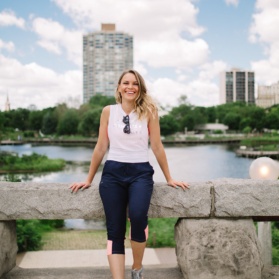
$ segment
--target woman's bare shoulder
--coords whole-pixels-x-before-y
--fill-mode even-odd
[[[103,114],[108,115],[109,115],[110,109],[110,105],[106,106],[105,106],[102,111]]]

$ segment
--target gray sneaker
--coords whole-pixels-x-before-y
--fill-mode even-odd
[[[141,269],[137,270],[135,270],[135,269],[131,271],[131,278],[134,279],[143,279],[143,266]]]

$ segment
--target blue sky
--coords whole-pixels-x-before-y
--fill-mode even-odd
[[[279,23],[279,1],[275,0],[175,0],[171,1],[165,0],[78,0],[0,0],[0,110],[3,110],[8,94],[12,108],[28,108],[32,103],[39,109],[65,102],[70,106],[78,106],[82,99],[82,35],[89,32],[100,30],[101,23],[115,23],[117,30],[129,33],[134,36],[134,67],[145,77],[150,93],[164,106],[175,106],[180,95],[187,95],[189,102],[197,106],[210,106],[219,104],[219,73],[232,67],[255,71],[257,84],[270,84],[279,81],[279,35],[276,27]]]

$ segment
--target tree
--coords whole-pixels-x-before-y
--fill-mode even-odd
[[[239,129],[239,130],[243,131],[242,130],[247,127],[251,127],[252,126],[251,123],[251,121],[252,123],[251,118],[247,117],[245,118],[244,118],[240,120]]]
[[[0,130],[2,131],[4,127],[4,118],[5,120],[4,115],[1,111],[0,114]]]
[[[9,111],[10,112],[5,112],[5,116],[7,121],[7,126],[5,125],[6,127],[10,127],[16,129],[16,128],[23,131],[27,129],[28,127],[29,111],[30,110],[18,108],[20,109]]]
[[[239,114],[232,112],[228,112],[225,117],[224,120],[224,124],[228,126],[229,126],[230,131],[231,130],[238,130],[239,128],[239,126],[241,118]]]
[[[178,123],[172,115],[165,115],[161,117],[160,118],[160,122],[161,134],[165,136],[173,134],[178,131],[179,127]]]
[[[79,121],[79,118],[77,113],[76,110],[72,109],[66,111],[65,114],[64,114],[58,124],[57,130],[58,134],[63,135],[67,135],[76,134],[77,132],[78,125]]]
[[[182,104],[177,107],[175,107],[170,111],[169,115],[170,115],[174,118],[177,123],[179,127],[179,131],[184,131],[185,127],[187,127],[188,127],[188,131],[189,129],[190,131],[189,126],[186,125],[189,123],[189,122],[187,118],[189,114],[190,113],[192,108],[190,105]],[[194,125],[193,126],[194,128]]]
[[[279,129],[279,112],[273,111],[271,111],[271,112],[267,114],[264,120],[264,127],[270,129]]]
[[[207,109],[206,107],[207,122],[210,123],[215,123],[217,119],[216,114],[216,108],[214,107],[208,107]]]
[[[86,112],[84,114],[78,128],[79,133],[83,134],[84,135],[89,136],[93,134],[98,136],[99,130],[100,121],[100,117],[102,110],[101,106],[97,108],[93,109]]]
[[[37,130],[37,131],[41,130],[42,127],[43,117],[44,116],[42,111],[31,111],[29,115],[29,129],[33,130]]]
[[[42,128],[42,132],[47,135],[52,134],[54,134],[56,131],[56,129],[58,121],[54,114],[50,111],[46,113],[43,118]]]
[[[102,108],[108,105],[115,104],[115,97],[113,96],[106,96],[98,94],[90,98],[89,102],[92,108],[93,107],[102,107]]]

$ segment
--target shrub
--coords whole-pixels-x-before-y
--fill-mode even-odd
[[[39,220],[17,220],[16,222],[17,238],[18,252],[39,250],[41,248],[42,244],[42,236],[40,230],[38,230],[39,224]]]

